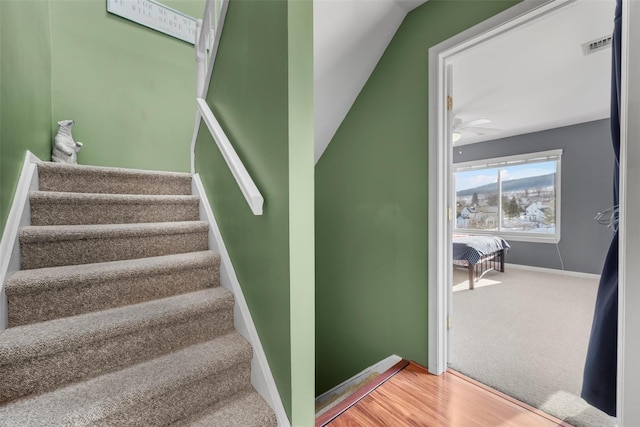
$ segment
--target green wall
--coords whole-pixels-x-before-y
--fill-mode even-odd
[[[312,52],[312,38],[293,24],[301,20],[310,30],[311,4],[305,1],[306,8],[290,17],[289,2],[280,0],[232,0],[229,5],[207,100],[213,111],[265,200],[263,216],[253,215],[206,128],[201,126],[196,148],[196,171],[200,174],[211,203],[275,380],[286,411],[293,424],[304,417],[305,408],[293,410],[292,387],[304,394],[306,382],[309,389],[307,402],[313,422],[313,349],[309,348],[310,367],[307,373],[309,380],[297,382],[292,373],[292,356],[302,343],[297,338],[302,332],[291,333],[296,314],[290,305],[296,300],[311,307],[310,323],[303,318],[298,325],[308,338],[313,335],[313,270],[308,268],[300,270],[289,261],[294,249],[306,265],[313,264],[313,212],[305,213],[299,202],[301,189],[310,189],[306,202],[313,206],[313,155],[312,84],[302,79],[300,88],[290,87],[289,68],[303,72],[312,58],[289,57],[290,38],[300,34],[304,50]],[[311,238],[304,247],[290,233],[298,231]],[[290,120],[295,117],[293,107],[300,108],[300,127],[296,128]],[[290,157],[299,161],[301,168],[296,170],[291,163]],[[292,147],[290,141],[296,135],[301,146]],[[306,355],[302,349],[298,362],[304,364]],[[301,287],[293,291],[294,284]]]
[[[253,215],[205,126],[200,127],[196,149],[196,170],[202,178],[267,358],[286,412],[293,426],[309,426],[314,424],[314,367],[314,285],[314,121],[313,104],[313,4],[311,0],[232,0],[229,5],[207,101],[265,199],[263,216]]]
[[[29,150],[42,159],[47,160],[50,156],[51,126],[51,56],[52,52],[50,36],[49,3],[45,1],[1,0],[0,5],[0,93],[2,105],[0,112],[0,234],[4,228],[26,151]],[[24,25],[31,21],[32,26]]]
[[[289,214],[290,306],[292,394],[292,425],[304,427],[315,425],[314,387],[315,381],[314,326],[315,320],[314,297],[315,284],[314,271],[314,142],[313,11],[313,0],[295,0],[288,3],[288,50],[289,66],[288,70],[289,98]]]
[[[316,167],[316,393],[320,394],[365,368],[394,353],[427,365],[427,332],[428,188],[428,48],[513,5],[515,1],[449,1],[431,0],[408,14]]]
[[[51,27],[53,52],[52,71],[52,103],[54,126],[56,121],[69,118],[75,119],[74,138],[85,144],[78,156],[78,162],[84,164],[178,171],[190,171],[190,148],[195,112],[195,71],[194,46],[106,12],[106,2],[101,0],[81,1],[51,0]],[[204,0],[164,2],[200,16],[204,7]]]
[[[73,1],[69,0],[0,0],[1,26],[0,87],[2,95],[2,111],[0,115],[1,190],[0,203],[0,231],[4,227],[26,149],[44,160],[49,160],[52,136],[57,128],[56,121],[69,118],[75,119],[74,138],[86,144],[78,156],[79,163],[83,164],[181,171],[189,171],[191,141],[195,114],[195,65],[193,45],[178,40],[106,12],[106,0]],[[163,2],[195,17],[202,14],[205,0],[175,0]]]

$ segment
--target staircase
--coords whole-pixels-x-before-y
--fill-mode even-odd
[[[220,256],[208,248],[208,223],[199,220],[199,200],[191,192],[191,175],[185,174],[45,163],[38,164],[39,190],[30,194],[31,225],[20,230],[21,270],[10,276],[5,286],[8,302],[9,328],[0,334],[0,426],[220,426],[229,427],[276,426],[276,417],[271,409],[250,384],[251,345],[233,329],[233,296],[219,281]]]

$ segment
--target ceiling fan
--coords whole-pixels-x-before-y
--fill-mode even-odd
[[[458,118],[454,119],[452,138],[454,143],[461,139],[463,135],[463,132],[468,132],[473,133],[480,136],[487,135],[493,135],[497,134],[502,130],[495,128],[478,127],[480,126],[491,123],[492,121],[488,119],[477,119],[465,122]]]

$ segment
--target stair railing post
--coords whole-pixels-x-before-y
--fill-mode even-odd
[[[202,96],[204,87],[206,70],[206,55],[202,48],[200,41],[200,38],[202,30],[203,20],[199,18],[196,22],[195,54],[197,67],[196,72],[196,99]]]

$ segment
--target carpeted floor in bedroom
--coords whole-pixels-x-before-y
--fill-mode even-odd
[[[491,272],[478,282],[474,291],[468,290],[467,270],[454,269],[453,324],[451,335],[451,367],[485,384],[579,427],[606,427],[615,425],[615,420],[589,405],[579,397],[583,371],[598,283],[598,279],[578,277],[512,268],[507,267],[506,273]]]

